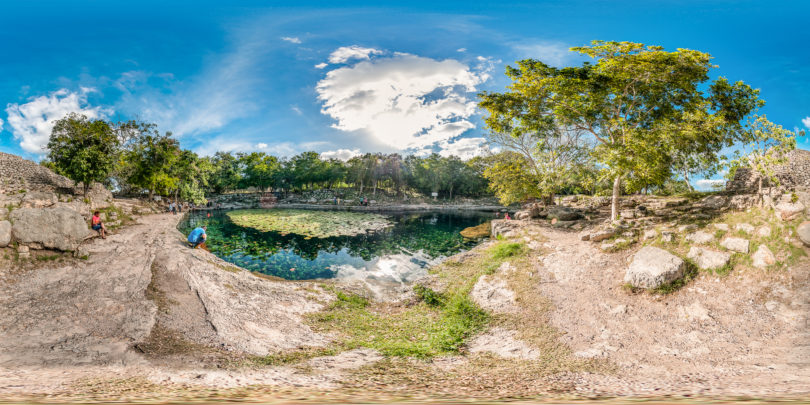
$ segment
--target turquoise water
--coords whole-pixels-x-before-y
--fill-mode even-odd
[[[394,222],[394,226],[380,232],[350,237],[307,238],[293,234],[282,235],[275,232],[263,232],[239,226],[231,222],[224,212],[197,212],[188,214],[177,227],[186,235],[195,227],[206,225],[208,237],[207,246],[212,253],[229,262],[249,270],[292,280],[302,280],[340,277],[399,282],[407,282],[425,273],[425,268],[446,257],[475,246],[479,242],[466,240],[458,232],[470,226],[476,226],[493,218],[492,213],[408,213],[384,214]]]

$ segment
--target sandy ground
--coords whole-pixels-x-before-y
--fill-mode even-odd
[[[89,246],[91,258],[19,272],[9,271],[0,278],[0,399],[66,395],[91,381],[142,381],[164,389],[226,389],[251,386],[330,390],[339,388],[344,374],[382,359],[376,351],[363,349],[309,360],[297,365],[256,368],[218,369],[196,364],[202,346],[217,352],[259,356],[294,348],[326,346],[331,338],[313,333],[302,320],[303,314],[319,310],[330,298],[316,283],[296,283],[264,279],[238,269],[201,250],[188,250],[175,226],[179,218],[164,214],[147,216],[105,240],[95,239]],[[553,302],[549,321],[562,332],[562,340],[578,357],[599,357],[615,365],[618,371],[607,375],[562,372],[550,378],[565,383],[575,395],[639,396],[682,395],[795,397],[810,394],[810,342],[807,323],[810,312],[810,268],[806,262],[784,272],[734,272],[725,279],[703,274],[680,291],[666,296],[629,293],[620,286],[632,250],[605,254],[593,243],[580,241],[577,234],[534,224],[526,228],[536,266],[528,271],[541,275],[536,291]],[[509,359],[530,360],[538,357],[538,350],[517,339],[514,331],[494,328],[470,340],[469,353],[493,352]],[[498,275],[519,270],[506,265],[477,285],[472,297],[483,307],[495,312],[520,311],[519,304]],[[177,338],[191,344],[185,360],[160,355],[161,349],[150,346]],[[434,362],[439,373],[467,364],[464,357]],[[102,383],[100,390],[113,390]]]
[[[741,395],[759,396],[804,395],[810,393],[810,327],[810,267],[806,261],[786,271],[761,271],[735,272],[724,278],[703,274],[680,291],[664,296],[657,296],[646,293],[633,294],[622,288],[622,279],[634,249],[617,253],[604,253],[593,243],[581,241],[576,233],[536,226],[531,233],[540,233],[547,239],[532,271],[540,271],[542,280],[537,286],[538,293],[552,300],[551,324],[563,332],[563,340],[577,356],[603,358],[620,367],[617,374],[609,376],[585,374],[560,375],[574,385],[578,392],[605,395]],[[486,343],[491,351],[507,356],[526,352],[503,332],[495,330],[472,342],[473,350],[482,350],[479,344]],[[503,306],[503,294],[491,294],[493,307]],[[504,342],[501,348],[491,349],[496,341]]]

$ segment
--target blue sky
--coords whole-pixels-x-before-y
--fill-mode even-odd
[[[387,2],[153,1],[0,1],[0,108],[0,150],[35,159],[42,155],[52,121],[73,110],[113,120],[140,119],[158,123],[162,131],[172,131],[184,147],[206,155],[218,150],[262,151],[285,156],[311,149],[340,157],[368,151],[419,153],[434,151],[466,157],[478,152],[484,132],[474,93],[484,90],[502,90],[508,82],[503,74],[505,65],[530,56],[558,66],[582,62],[566,49],[598,39],[660,44],[668,49],[689,48],[711,53],[718,67],[712,74],[744,81],[761,90],[767,105],[762,111],[772,120],[790,129],[810,127],[810,31],[808,27],[809,1],[685,1]],[[810,140],[804,138],[799,147],[810,148]]]

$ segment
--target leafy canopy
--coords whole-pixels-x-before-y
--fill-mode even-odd
[[[55,122],[48,145],[48,158],[57,172],[79,183],[83,183],[83,189],[85,196],[92,182],[101,182],[107,179],[114,167],[119,141],[109,124],[102,120],[90,120],[86,116],[72,113]]]

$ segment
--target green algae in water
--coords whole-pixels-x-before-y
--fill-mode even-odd
[[[389,266],[393,272],[412,271],[430,265],[435,259],[452,255],[475,246],[479,242],[464,239],[459,232],[468,227],[478,225],[492,219],[492,213],[413,213],[385,214],[390,225],[381,231],[352,236],[312,237],[291,233],[265,232],[235,224],[226,213],[212,212],[209,218],[205,212],[196,212],[186,215],[177,228],[186,235],[195,227],[206,225],[208,237],[206,244],[211,252],[229,262],[250,270],[291,280],[302,280],[339,277],[350,269],[360,273],[367,271],[370,278],[390,277],[379,271],[381,267]],[[327,214],[342,213],[334,211],[318,211]]]
[[[378,214],[341,211],[320,211],[285,209],[255,209],[251,210],[237,210],[228,212],[227,215],[233,223],[243,227],[252,228],[264,232],[278,232],[284,234],[297,234],[312,238],[321,238],[358,235],[371,231],[378,231],[393,225],[386,217]]]

